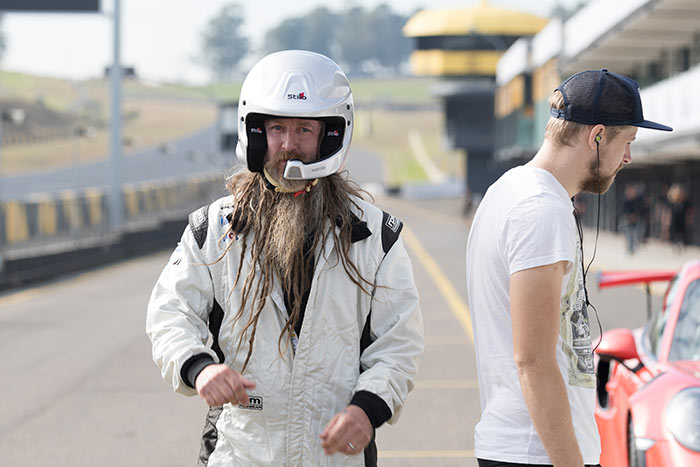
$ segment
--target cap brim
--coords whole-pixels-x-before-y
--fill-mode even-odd
[[[671,127],[658,123],[646,120],[637,123],[631,124],[634,126],[646,128],[651,129],[666,131],[674,131]]]

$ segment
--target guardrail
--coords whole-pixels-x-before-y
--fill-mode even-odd
[[[27,199],[5,200],[0,203],[0,289],[18,285],[33,280],[46,278],[62,273],[165,248],[174,248],[186,224],[189,213],[223,195],[224,178],[220,173],[183,180],[166,180],[124,185],[122,191],[124,210],[124,226],[118,233],[109,228],[108,195],[105,190],[97,188],[78,191],[68,190],[55,195],[37,194]]]

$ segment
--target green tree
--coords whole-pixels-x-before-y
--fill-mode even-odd
[[[346,10],[342,17],[342,27],[340,27],[337,36],[341,60],[346,64],[348,73],[362,73],[362,62],[372,58],[373,54],[373,47],[377,45],[374,41],[374,32],[367,20],[367,16],[363,8],[358,6],[353,6]],[[384,46],[379,43],[379,47]]]
[[[402,63],[407,59],[412,49],[410,40],[402,35],[401,31],[408,18],[394,13],[389,6],[383,4],[370,11],[366,10],[359,6],[351,6],[338,14],[323,7],[317,8],[306,15],[287,19],[266,33],[263,48],[266,53],[289,49],[311,50],[328,56],[341,63],[349,74],[361,74],[385,72],[398,72]]]
[[[249,39],[241,34],[240,28],[245,21],[241,13],[242,7],[234,3],[223,6],[219,12],[209,22],[203,34],[203,57],[210,70],[220,79],[230,79],[233,72],[235,72],[241,60],[249,53]]]
[[[338,15],[330,11],[324,7],[320,7],[311,12],[307,19],[307,34],[305,38],[307,50],[312,50],[330,57],[334,55],[336,44],[335,33],[338,22]]]
[[[397,72],[403,62],[407,60],[412,50],[412,45],[410,39],[402,35],[402,29],[409,18],[393,13],[389,6],[383,4],[378,6],[371,12],[367,16],[367,22],[372,32],[373,43],[371,56],[377,63],[379,67]]]
[[[304,49],[302,38],[305,28],[305,18],[301,17],[284,19],[279,25],[266,32],[264,39],[264,43],[263,48],[266,53],[270,53],[282,50],[295,49]]]
[[[309,50],[332,57],[335,43],[335,27],[338,21],[338,16],[324,7],[318,7],[306,16],[285,19],[277,26],[267,32],[264,39],[263,49],[267,53],[283,50],[294,49]]]

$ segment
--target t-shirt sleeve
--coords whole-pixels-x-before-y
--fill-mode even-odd
[[[576,237],[576,229],[572,209],[559,200],[549,199],[545,197],[535,197],[524,201],[514,208],[505,218],[500,235],[501,246],[504,252],[510,275],[522,270],[556,263],[560,261],[568,261],[572,265],[575,259]]]

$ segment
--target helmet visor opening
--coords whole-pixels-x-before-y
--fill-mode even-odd
[[[325,124],[324,132],[319,149],[319,160],[325,159],[335,154],[342,148],[346,126],[346,122],[344,118],[340,117],[323,117],[318,119]]]

